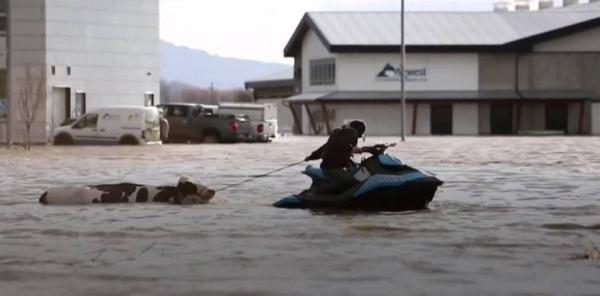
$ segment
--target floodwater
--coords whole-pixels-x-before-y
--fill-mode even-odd
[[[284,137],[271,144],[206,145],[171,145],[140,147],[35,147],[33,152],[0,150],[0,295],[398,295],[600,295],[600,263],[597,249],[600,245],[600,138],[588,137],[476,137],[434,137],[412,138],[389,151],[412,165],[435,173],[445,181],[428,211],[395,213],[320,212],[304,210],[284,210],[270,207],[271,203],[291,193],[296,193],[309,186],[309,178],[300,174],[302,166],[297,166],[220,193],[211,204],[191,206],[144,204],[58,207],[37,205],[38,196],[50,186],[109,183],[125,181],[158,185],[174,184],[180,175],[186,175],[216,189],[297,161],[324,142],[325,138]],[[395,138],[369,138],[365,144],[399,141]]]

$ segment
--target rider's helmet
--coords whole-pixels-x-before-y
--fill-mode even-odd
[[[351,121],[348,125],[357,132],[359,138],[362,137],[366,130],[366,125],[363,121],[357,120],[353,120],[355,121]]]

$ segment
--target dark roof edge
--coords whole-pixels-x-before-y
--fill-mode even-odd
[[[459,53],[466,52],[516,52],[514,51],[526,52],[531,51],[531,46],[527,46],[519,44],[520,45],[410,45],[406,46],[406,52],[455,52]],[[334,45],[330,47],[331,52],[340,53],[399,53],[401,49],[399,45]]]
[[[311,18],[308,12],[303,15],[303,17],[286,46],[284,50],[284,57],[294,57],[298,51],[298,47],[301,46],[302,40],[310,28],[312,29],[326,48],[330,49],[331,47],[329,42],[321,31]]]
[[[247,89],[251,88],[264,87],[293,87],[294,85],[294,80],[293,78],[292,79],[288,79],[266,80],[261,80],[249,81],[245,82],[245,88]]]

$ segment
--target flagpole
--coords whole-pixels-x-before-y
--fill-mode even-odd
[[[402,57],[401,68],[401,93],[402,115],[402,129],[401,134],[402,142],[406,141],[405,137],[406,131],[406,110],[405,112],[406,107],[405,78],[406,49],[405,44],[405,1],[403,0],[401,2],[401,53]]]

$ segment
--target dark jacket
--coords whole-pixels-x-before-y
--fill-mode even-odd
[[[351,162],[352,162],[353,148],[357,146],[358,141],[358,137],[357,133],[354,129],[346,127],[334,129],[329,137],[327,142],[322,146],[311,154],[306,160],[315,160],[322,159],[321,169],[333,169],[349,167]]]

